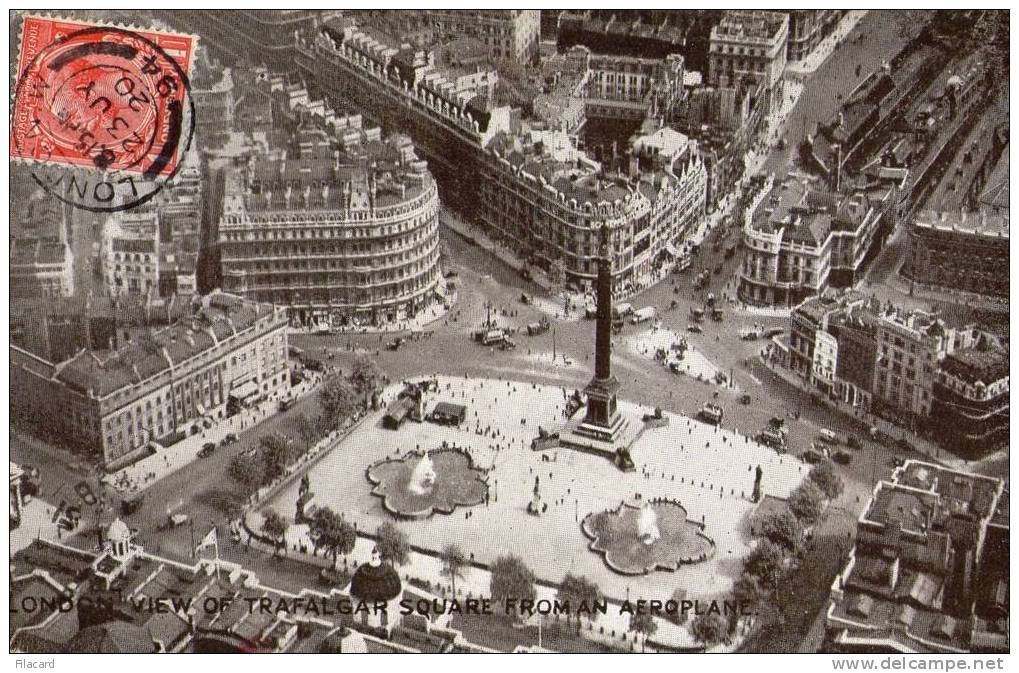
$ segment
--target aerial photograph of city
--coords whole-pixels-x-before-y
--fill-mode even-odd
[[[58,668],[63,655],[165,653],[518,653],[819,654],[839,666],[869,657],[874,668],[912,668],[910,655],[950,655],[970,669],[1003,669],[1009,648],[1009,11],[986,9],[439,9],[423,4],[413,9],[70,9],[9,12],[9,668]]]

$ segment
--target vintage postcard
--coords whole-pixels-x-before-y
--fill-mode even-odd
[[[18,668],[54,667],[50,655],[141,653],[821,653],[845,667],[915,668],[913,655],[951,655],[971,668],[1001,668],[1009,650],[1009,12],[991,10],[711,9],[438,9],[36,10],[10,13],[9,215],[10,655]]]

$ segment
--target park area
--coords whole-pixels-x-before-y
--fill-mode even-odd
[[[740,574],[741,560],[750,550],[750,520],[756,506],[751,500],[756,466],[762,466],[762,493],[784,499],[807,475],[807,467],[794,458],[780,455],[742,435],[667,412],[668,425],[646,430],[630,449],[637,470],[625,474],[603,457],[562,448],[537,452],[529,448],[540,427],[554,432],[564,423],[563,411],[572,390],[503,380],[440,376],[436,391],[424,394],[425,413],[441,401],[467,406],[467,418],[459,427],[408,421],[397,430],[383,429],[381,411],[372,414],[309,471],[315,505],[330,507],[355,523],[360,531],[374,531],[381,523],[394,520],[366,474],[372,465],[445,446],[466,450],[476,468],[487,472],[488,500],[474,506],[459,506],[449,515],[438,510],[423,519],[397,522],[415,546],[438,551],[446,544],[457,543],[478,562],[490,563],[507,552],[520,556],[542,581],[557,583],[567,572],[588,576],[610,598],[668,599],[680,587],[693,599],[722,596]],[[703,561],[681,564],[676,571],[657,571],[641,576],[626,576],[609,569],[602,554],[592,550],[580,522],[591,513],[617,509],[621,503],[665,499],[680,503],[687,519],[703,527],[704,535],[715,543],[714,553]],[[295,481],[266,504],[290,518],[295,510],[299,486]],[[527,512],[534,499],[535,483],[547,508],[537,515]],[[646,410],[621,400],[622,409],[638,419]],[[383,403],[394,400],[400,385],[387,387]],[[287,537],[291,543],[308,528],[299,525]],[[437,469],[436,488],[441,490],[442,469]]]

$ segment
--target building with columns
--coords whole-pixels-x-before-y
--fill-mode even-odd
[[[625,166],[605,166],[578,148],[576,137],[525,118],[521,110],[497,105],[476,90],[463,90],[428,58],[386,42],[384,36],[346,22],[326,24],[315,41],[298,45],[298,62],[311,79],[318,82],[330,97],[350,104],[383,126],[409,133],[441,186],[444,201],[481,227],[487,235],[508,245],[527,263],[547,272],[556,283],[579,288],[592,288],[596,273],[595,254],[598,232],[605,223],[612,229],[613,285],[616,292],[629,292],[653,280],[655,264],[639,264],[644,257],[655,259],[671,244],[681,243],[666,236],[653,236],[646,251],[641,249],[651,222],[652,204],[640,187],[640,180],[628,174]],[[662,171],[651,178],[670,186],[675,179]],[[682,198],[666,190],[668,198]]]
[[[407,319],[436,301],[436,291],[440,283],[438,227],[439,198],[434,179],[406,136],[395,136],[382,140],[380,128],[363,129],[360,115],[337,119],[331,127],[340,142],[335,142],[324,129],[305,125],[296,134],[296,149],[273,151],[268,159],[256,156],[228,173],[219,236],[224,290],[258,301],[271,302],[288,307],[292,318],[302,323],[315,322],[377,324]]]
[[[781,94],[781,84],[787,60],[787,46],[789,30],[789,14],[782,12],[751,10],[729,10],[711,31],[709,48],[708,83],[713,86],[731,86],[743,82],[764,83],[770,109],[774,107]]]
[[[170,326],[137,335],[124,334],[125,338],[113,349],[82,350],[63,362],[52,362],[11,344],[9,370],[11,383],[20,393],[12,398],[11,417],[34,427],[61,446],[84,449],[106,466],[126,464],[147,454],[150,442],[188,432],[205,418],[225,418],[236,408],[288,392],[290,384],[287,363],[287,317],[285,308],[249,301],[233,295],[217,292],[202,299],[190,316]]]

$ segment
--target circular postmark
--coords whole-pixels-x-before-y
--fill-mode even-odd
[[[140,32],[109,26],[94,26],[26,16],[22,30],[21,73],[15,87],[14,112],[11,128],[11,158],[31,162],[33,178],[55,197],[75,207],[96,212],[126,210],[150,200],[176,174],[194,133],[194,107],[186,72],[193,50],[192,37]]]

